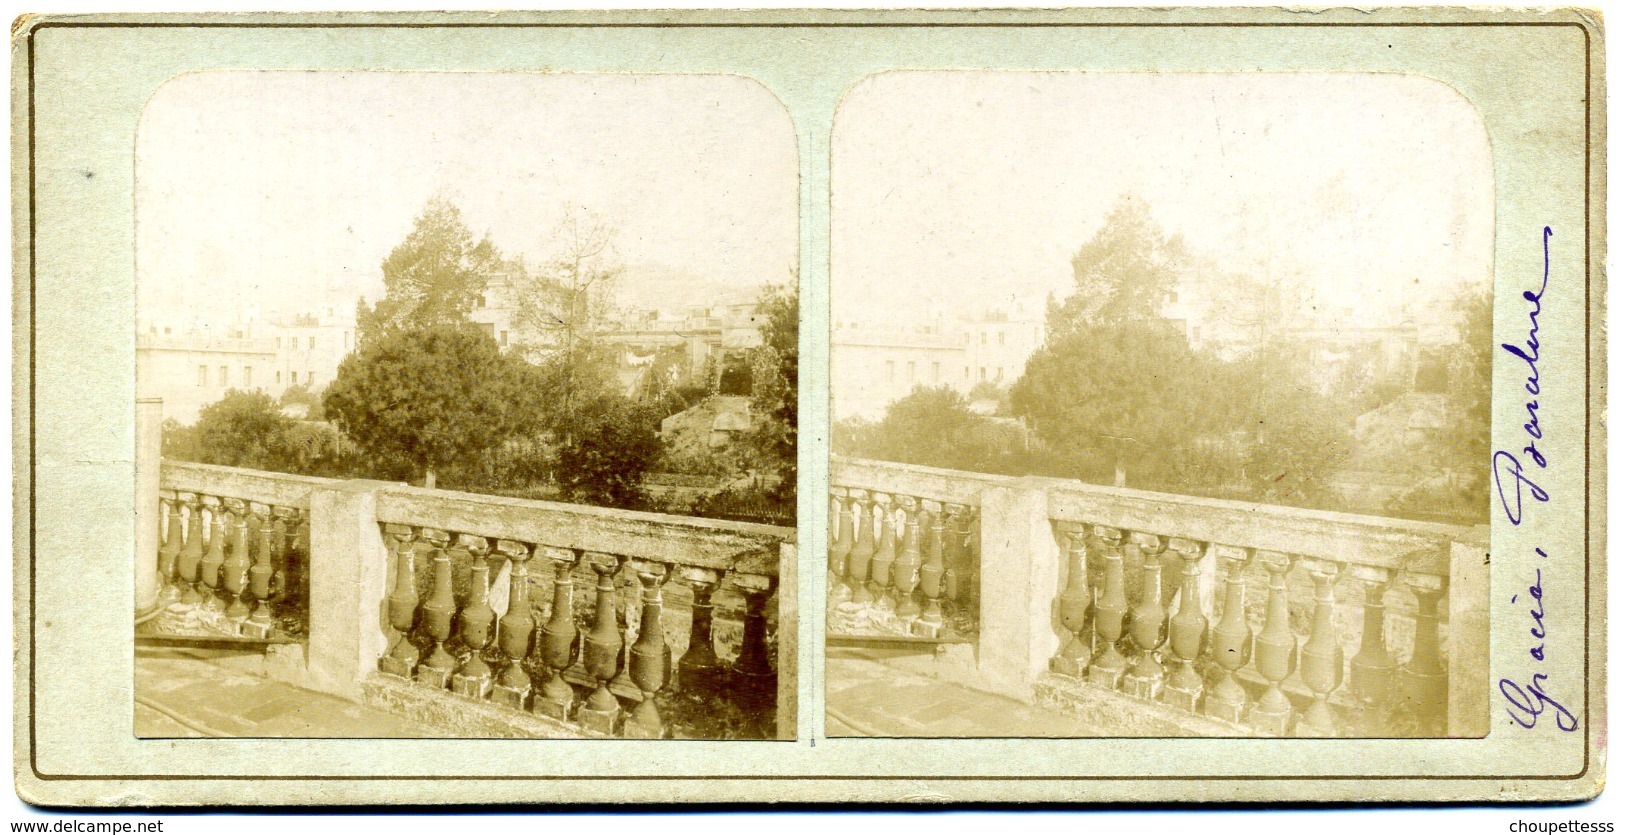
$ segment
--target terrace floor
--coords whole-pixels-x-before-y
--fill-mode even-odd
[[[986,693],[947,681],[900,670],[857,652],[847,651],[826,658],[826,735],[833,737],[1020,737],[1065,738],[1102,736],[1104,730],[1073,715],[1028,704],[1008,697]]]
[[[135,660],[135,736],[146,738],[205,737],[358,738],[397,738],[435,735],[420,723],[346,700],[230,668],[231,655],[198,650],[139,651]]]

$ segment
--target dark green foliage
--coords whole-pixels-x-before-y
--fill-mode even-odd
[[[327,424],[295,420],[282,414],[277,403],[264,393],[230,390],[218,401],[202,408],[196,423],[188,427],[166,420],[163,433],[163,453],[166,457],[217,465],[330,477],[344,475],[355,462],[356,448]]]
[[[313,391],[308,384],[302,383],[286,388],[278,400],[278,404],[283,407],[294,406],[304,406],[307,410],[303,419],[313,421],[320,421],[325,419],[322,402],[320,393]]]
[[[494,340],[469,325],[442,325],[399,330],[364,343],[343,361],[323,400],[327,414],[367,454],[370,464],[383,473],[408,472],[413,478],[422,475],[432,486],[437,471],[450,469],[537,429],[536,372],[531,366],[501,353]]]
[[[558,483],[571,501],[595,505],[628,508],[641,506],[643,500],[641,487],[644,475],[659,456],[660,442],[656,430],[658,418],[649,410],[622,396],[607,393],[586,401],[576,411],[572,442],[558,449]]]
[[[1491,356],[1496,344],[1493,338],[1493,298],[1485,291],[1459,298],[1454,305],[1461,341],[1449,346],[1441,360],[1447,376],[1443,390],[1448,402],[1444,426],[1438,435],[1433,463],[1444,476],[1435,483],[1423,484],[1390,502],[1389,511],[1401,515],[1450,521],[1463,519],[1484,525],[1490,506],[1488,461],[1490,457]]]
[[[877,422],[849,421],[838,425],[834,444],[839,454],[926,466],[990,473],[1008,472],[1019,459],[1023,444],[1021,429],[972,412],[966,397],[945,385],[937,388],[917,387],[908,395],[892,403],[883,419]]]
[[[533,378],[536,389],[532,397],[532,408],[538,411],[539,427],[561,444],[567,445],[573,441],[589,407],[602,398],[616,394],[616,350],[609,345],[581,339],[571,347],[559,350],[547,356],[534,366]]]
[[[1165,474],[1184,466],[1192,438],[1227,428],[1226,415],[1210,399],[1216,379],[1223,372],[1222,363],[1193,352],[1178,328],[1162,320],[1122,320],[1068,333],[1052,339],[1029,359],[1024,375],[1011,387],[1012,410],[1027,419],[1055,455],[1078,466],[1077,477],[1099,478],[1102,463],[1109,474],[1119,460],[1128,468]]]
[[[768,495],[776,501],[793,507],[796,494],[799,337],[799,298],[797,285],[793,283],[780,287],[769,287],[764,291],[761,306],[767,320],[762,332],[764,344],[753,352],[751,362],[753,412],[758,422],[747,441],[755,459],[757,469],[775,479]]]
[[[1121,475],[1131,487],[1308,505],[1336,502],[1326,483],[1350,453],[1356,397],[1329,397],[1310,377],[1309,354],[1279,342],[1266,343],[1244,358],[1229,362],[1191,347],[1181,325],[1161,317],[1161,306],[1187,266],[1182,246],[1155,227],[1144,204],[1125,198],[1073,260],[1077,291],[1063,303],[1050,306],[1048,342],[1029,359],[1025,372],[1009,392],[1013,412],[1027,420],[1070,476],[1109,484]]]

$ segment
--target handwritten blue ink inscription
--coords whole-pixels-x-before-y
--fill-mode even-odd
[[[1526,407],[1529,421],[1522,426],[1529,442],[1517,453],[1502,449],[1495,452],[1491,464],[1497,492],[1504,512],[1512,524],[1520,525],[1523,519],[1525,492],[1533,501],[1546,502],[1550,496],[1528,473],[1526,462],[1536,469],[1546,469],[1548,461],[1537,445],[1545,438],[1539,420],[1540,375],[1539,371],[1540,345],[1538,336],[1542,299],[1549,280],[1550,264],[1549,241],[1553,234],[1551,227],[1544,227],[1543,232],[1544,265],[1541,284],[1537,290],[1522,292],[1523,299],[1530,304],[1528,338],[1522,345],[1503,343],[1501,348],[1528,365],[1524,389],[1528,396]]]
[[[1499,450],[1492,455],[1492,471],[1501,506],[1509,522],[1520,526],[1525,518],[1525,497],[1534,504],[1548,502],[1550,495],[1531,474],[1547,469],[1548,460],[1539,446],[1548,439],[1539,421],[1540,373],[1539,317],[1550,274],[1550,240],[1554,234],[1550,227],[1544,227],[1542,237],[1544,261],[1540,287],[1522,292],[1522,298],[1530,305],[1528,337],[1521,345],[1503,343],[1500,347],[1528,367],[1525,385],[1527,422],[1522,427],[1527,444],[1517,451]],[[1530,668],[1514,678],[1501,678],[1497,685],[1513,722],[1524,729],[1535,729],[1542,715],[1552,715],[1552,723],[1562,732],[1574,732],[1579,724],[1574,714],[1548,692],[1549,674],[1543,671],[1548,660],[1547,592],[1540,565],[1551,558],[1543,548],[1536,547],[1532,550],[1538,559],[1528,591],[1511,597],[1512,605],[1528,608]]]

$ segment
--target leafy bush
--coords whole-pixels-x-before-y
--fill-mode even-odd
[[[438,473],[469,462],[513,439],[535,433],[539,414],[531,399],[537,378],[534,367],[501,352],[493,339],[468,324],[399,329],[369,340],[343,361],[323,400],[327,414],[361,448],[380,477],[394,477],[403,469],[433,488]]]
[[[579,503],[635,509],[643,503],[642,486],[643,477],[657,459],[660,451],[660,442],[654,427],[654,415],[628,399],[614,394],[594,398],[580,410],[573,443],[563,446],[558,453],[558,482],[570,499]]]

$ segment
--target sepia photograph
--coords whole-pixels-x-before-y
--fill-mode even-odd
[[[867,78],[843,99],[832,138],[831,384],[832,440],[826,712],[831,737],[1482,737],[1487,730],[1489,465],[1493,185],[1489,139],[1476,109],[1449,87],[1414,75],[894,72]]]
[[[798,315],[796,142],[784,108],[759,84],[733,76],[284,72],[212,72],[179,76],[162,86],[143,110],[135,160],[139,522],[133,729],[138,737],[437,737],[775,739],[794,736],[793,605],[777,592],[795,564]]]
[[[1586,9],[1388,8],[596,9],[27,14],[13,22],[14,787],[28,818],[79,808],[275,808],[430,818],[460,813],[812,812],[961,807],[1045,815],[1106,806],[1257,805],[1297,831],[1381,805],[1486,813],[1491,828],[1585,816],[1606,782],[1606,94],[1601,16]]]

